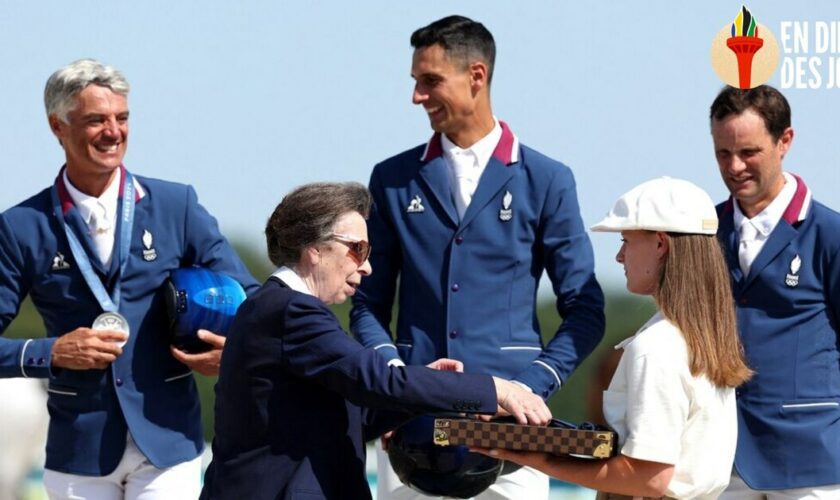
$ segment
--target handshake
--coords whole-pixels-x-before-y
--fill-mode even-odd
[[[497,400],[497,414],[492,416],[486,415],[479,418],[488,422],[493,416],[513,416],[519,424],[546,425],[550,422],[552,415],[542,398],[533,393],[525,386],[494,376],[493,381],[495,385]],[[439,370],[463,372],[463,363],[454,359],[442,358],[427,365],[427,367]]]

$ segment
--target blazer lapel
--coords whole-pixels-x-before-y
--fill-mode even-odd
[[[504,121],[499,121],[502,132],[501,137],[480,179],[475,192],[459,225],[459,219],[452,195],[452,188],[447,165],[443,155],[440,133],[435,132],[427,145],[419,161],[427,163],[421,167],[419,175],[440,205],[452,224],[457,227],[465,227],[474,219],[478,212],[487,205],[514,174],[511,166],[519,161],[519,141]]]
[[[731,210],[728,211],[724,210],[719,216],[719,221],[720,227],[718,233],[724,255],[733,281],[733,285],[742,285],[744,277],[738,259],[738,248],[739,242],[738,233],[734,227],[734,218]]]
[[[500,190],[514,175],[514,170],[513,166],[507,166],[494,157],[491,158],[482,174],[475,192],[461,222],[461,227],[466,227],[487,204],[491,202]],[[502,209],[501,204],[498,209]]]
[[[120,273],[121,261],[121,243],[120,238],[122,231],[123,219],[118,215],[122,214],[123,198],[121,195],[118,200],[115,225],[114,230],[114,237],[112,255],[110,266],[106,271],[106,287],[110,292],[116,284],[117,279],[121,279]],[[135,206],[134,220],[138,221],[136,206]],[[130,248],[127,250],[130,252]],[[96,260],[99,261],[98,257]]]
[[[744,284],[745,288],[749,286],[762,271],[766,267],[775,259],[778,254],[797,236],[797,230],[791,226],[788,222],[782,218],[756,257],[750,269],[750,272]]]
[[[445,160],[442,156],[438,156],[421,167],[419,174],[420,179],[426,184],[433,197],[435,198],[451,222],[454,226],[458,226],[458,215],[452,198],[450,181]]]
[[[57,191],[59,206],[53,209],[60,210],[62,216],[58,218],[59,227],[65,222],[70,231],[72,231],[82,246],[85,253],[93,269],[102,276],[107,276],[107,270],[97,257],[97,253],[95,249],[95,244],[89,232],[89,228],[82,218],[65,185],[63,178],[63,173],[66,166],[63,166],[55,180],[55,186]],[[59,233],[64,233],[63,228]],[[64,222],[60,221],[63,217]]]

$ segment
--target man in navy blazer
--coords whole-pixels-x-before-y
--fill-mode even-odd
[[[568,167],[521,144],[509,126],[493,116],[489,94],[496,48],[491,34],[482,24],[460,16],[450,16],[419,29],[412,35],[414,92],[412,102],[423,107],[435,132],[430,141],[377,164],[369,181],[374,203],[368,224],[373,248],[372,263],[378,272],[366,280],[353,300],[350,329],[364,345],[375,348],[395,364],[423,364],[443,356],[463,361],[467,372],[486,373],[514,380],[548,400],[604,336],[603,296],[593,271],[593,251],[581,220],[573,175]],[[509,498],[545,498],[549,494],[547,477],[527,468],[503,477],[491,489]],[[536,316],[538,283],[544,270],[551,280],[562,325],[548,342],[543,344]],[[399,311],[394,340],[390,330],[391,314],[399,282]],[[380,498],[389,498],[390,483],[382,478],[388,470],[380,466]],[[384,454],[380,453],[380,463],[388,464]]]
[[[721,498],[733,499],[756,498],[840,498],[840,372],[838,342],[840,311],[840,214],[815,201],[802,178],[783,170],[782,162],[793,141],[789,103],[779,91],[766,85],[747,90],[728,87],[721,91],[711,106],[711,131],[721,175],[732,196],[718,207],[720,218],[719,236],[730,268],[740,334],[748,363],[756,375],[736,391],[739,417],[738,442],[732,481]]]
[[[161,288],[173,269],[186,266],[201,266],[229,274],[250,291],[258,286],[218,229],[215,219],[200,205],[191,186],[131,175],[122,165],[128,137],[128,81],[115,69],[92,60],[79,60],[54,72],[46,85],[45,100],[50,127],[65,151],[66,163],[50,187],[0,214],[0,331],[5,330],[28,294],[44,321],[45,338],[0,339],[0,377],[42,377],[48,380],[48,407],[50,415],[44,482],[50,498],[196,498],[200,485],[200,456],[204,445],[198,396],[191,370],[208,374],[217,372],[224,338],[205,332],[200,335],[216,348],[204,354],[189,354],[169,348],[169,325]],[[130,333],[91,329],[94,320],[106,310],[117,312],[126,322]]]

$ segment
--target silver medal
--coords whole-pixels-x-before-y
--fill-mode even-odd
[[[94,321],[92,325],[92,330],[106,330],[122,332],[128,336],[130,333],[129,324],[126,318],[120,314],[115,312],[106,312],[99,315]],[[120,347],[123,347],[127,340],[116,344]]]

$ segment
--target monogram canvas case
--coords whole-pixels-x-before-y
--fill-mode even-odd
[[[569,455],[601,459],[613,456],[616,452],[616,435],[613,431],[590,424],[575,425],[555,419],[547,426],[524,425],[513,423],[496,421],[486,422],[469,419],[455,418],[439,418],[435,420],[433,443],[441,446],[462,445],[476,447],[545,452],[557,455]]]

